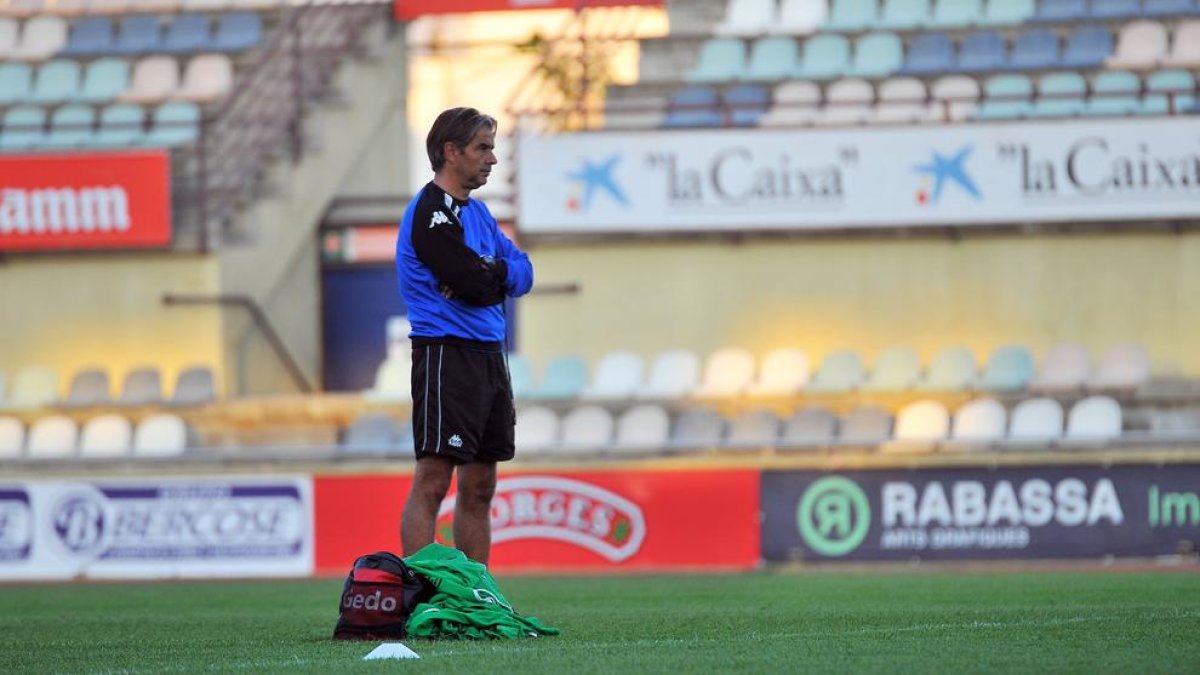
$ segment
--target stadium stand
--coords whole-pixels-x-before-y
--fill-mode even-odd
[[[773,447],[777,445],[780,433],[781,421],[772,410],[751,408],[740,412],[730,420],[725,444],[730,447],[743,449]]]
[[[871,371],[862,385],[862,390],[866,392],[891,391],[905,391],[912,388],[919,379],[921,367],[919,358],[913,349],[902,347],[897,347],[886,350],[880,354],[874,363]]]
[[[717,38],[705,42],[702,48],[696,65],[687,78],[690,82],[703,83],[718,83],[727,82],[741,78],[745,69],[745,45],[742,40],[731,38]]]
[[[1092,396],[1079,401],[1072,407],[1068,416],[1065,436],[1068,441],[1083,442],[1108,441],[1121,435],[1122,429],[1122,417],[1120,405],[1112,398],[1105,396]]]
[[[181,371],[177,378],[170,403],[176,405],[198,405],[213,402],[217,398],[213,370],[206,366],[191,366]]]
[[[760,121],[761,126],[774,127],[796,126],[810,123],[816,118],[818,107],[822,99],[821,89],[814,83],[801,80],[794,80],[781,85],[775,90],[774,104]]]
[[[1006,435],[1007,413],[1003,405],[994,399],[988,398],[971,400],[956,410],[954,414],[951,435],[951,440],[968,442],[968,447],[972,444],[1001,441]]]
[[[75,420],[64,415],[54,414],[40,417],[34,421],[29,430],[27,438],[26,456],[31,459],[52,459],[72,456],[77,453],[78,427]]]
[[[789,37],[767,37],[756,40],[753,44],[745,70],[741,73],[742,79],[749,81],[774,82],[790,77],[797,67],[799,56],[797,42]]]
[[[727,422],[720,414],[713,410],[705,407],[686,407],[679,413],[671,430],[670,441],[671,446],[682,448],[714,448],[722,445],[725,437]]]
[[[92,128],[95,121],[95,113],[91,107],[75,104],[58,107],[51,115],[49,129],[45,138],[45,145],[50,148],[60,148],[87,147],[93,144]]]
[[[802,57],[794,76],[805,79],[828,79],[833,78],[847,71],[850,65],[850,46],[846,37],[833,34],[820,34],[805,41],[802,50]]]
[[[807,386],[807,391],[830,393],[851,391],[860,387],[866,377],[861,358],[858,353],[852,350],[839,350],[829,353],[823,360]]]
[[[783,396],[797,394],[807,385],[809,377],[809,361],[805,352],[798,349],[785,347],[772,350],[763,358],[757,379],[750,383],[746,390],[748,396]]]
[[[119,95],[123,91],[128,87],[131,67],[127,60],[116,57],[106,57],[97,59],[89,63],[83,76],[83,80],[80,89],[73,95],[73,100],[81,102],[94,103],[103,103],[115,100]]]
[[[670,431],[670,419],[665,409],[655,404],[638,404],[621,413],[616,421],[614,449],[620,451],[652,451],[659,450],[667,444]]]
[[[691,350],[681,349],[661,352],[653,359],[647,379],[637,392],[637,397],[643,399],[665,399],[682,398],[694,389],[699,379],[700,364],[698,355]]]
[[[593,404],[585,404],[572,409],[561,419],[561,446],[564,451],[572,453],[594,453],[608,448],[613,443],[614,421],[612,414],[606,408]]]
[[[918,400],[904,406],[897,415],[894,433],[894,440],[899,441],[940,441],[948,436],[950,428],[950,414],[943,403],[932,400]]]
[[[528,398],[535,387],[535,383],[532,366],[529,360],[521,354],[509,353],[507,362],[514,398],[519,400]]]
[[[586,387],[588,378],[586,362],[579,355],[561,355],[549,361],[546,366],[545,371],[536,387],[527,393],[528,398],[538,400],[568,400],[577,398]]]
[[[15,374],[7,404],[14,408],[35,408],[51,404],[58,399],[58,389],[57,374],[54,369],[46,366],[31,365],[20,369]]]
[[[805,446],[822,445],[832,442],[838,430],[838,418],[834,413],[826,408],[818,406],[806,406],[795,410],[783,423],[780,435],[780,441],[782,446]]]
[[[817,30],[827,19],[828,8],[824,2],[812,2],[808,0],[780,0],[777,20],[773,22],[769,28],[772,32],[793,35],[807,34]]]
[[[359,415],[345,431],[340,444],[340,449],[343,453],[354,454],[365,453],[369,454],[393,452],[398,450],[399,438],[396,420],[388,412],[368,411]]]
[[[845,443],[871,445],[891,439],[894,419],[891,413],[876,404],[863,404],[856,407],[844,416],[841,422],[838,439]]]
[[[763,33],[769,28],[776,18],[776,0],[730,0],[724,20],[714,28],[714,32],[719,35],[732,35],[745,36]]]
[[[11,459],[20,457],[24,454],[25,436],[25,427],[21,420],[15,417],[7,416],[0,416],[0,459]]]
[[[161,374],[158,368],[150,366],[131,369],[125,376],[117,402],[122,405],[130,406],[143,405],[157,405],[163,402]]]
[[[132,426],[125,417],[115,414],[103,414],[88,419],[84,424],[80,435],[78,453],[81,458],[113,458],[125,456],[130,453],[132,437]]]
[[[846,75],[854,77],[880,77],[899,70],[903,61],[903,45],[900,37],[893,33],[885,32],[878,32],[865,35],[858,39],[855,46],[853,61],[843,70]]]
[[[80,407],[104,405],[112,403],[111,390],[108,371],[98,368],[89,368],[76,372],[71,378],[66,396],[63,403],[69,406]]]
[[[1011,413],[1008,437],[1010,441],[1032,444],[1044,443],[1059,438],[1063,432],[1064,411],[1060,403],[1054,399],[1042,397],[1024,400],[1017,404]]]
[[[1149,380],[1150,370],[1149,357],[1143,344],[1130,344],[1114,345],[1102,353],[1088,382],[1088,388],[1095,390],[1124,389],[1128,390],[1135,389]]]
[[[1070,392],[1082,390],[1090,376],[1091,368],[1091,358],[1086,347],[1077,343],[1062,343],[1052,346],[1044,355],[1039,370],[1029,384],[1030,390],[1050,392]]]
[[[703,378],[691,395],[698,398],[719,398],[740,396],[753,381],[756,365],[754,357],[748,350],[731,347],[715,351],[706,359],[703,372]]]
[[[1189,67],[1194,68],[1200,65],[1200,20],[1189,20],[1180,24],[1175,31],[1170,52],[1161,59],[1161,66],[1169,68],[1182,67]]]
[[[559,439],[559,420],[554,411],[544,406],[526,406],[518,409],[515,433],[515,440],[518,447],[527,452],[536,453],[548,451],[556,445]]]
[[[186,424],[180,417],[170,413],[159,413],[148,416],[139,422],[133,435],[132,452],[137,457],[172,457],[182,455],[188,447],[188,432]]]
[[[937,353],[927,368],[924,378],[917,384],[916,389],[923,391],[960,391],[969,389],[974,386],[977,374],[975,357],[968,348],[956,347],[949,347]]]
[[[1114,53],[1105,62],[1106,67],[1117,69],[1150,69],[1159,64],[1167,55],[1169,39],[1167,29],[1163,24],[1152,21],[1137,21],[1121,27]]]
[[[882,9],[878,26],[894,29],[913,29],[928,23],[930,19],[930,0],[882,0]]]
[[[1034,367],[1033,357],[1029,349],[1022,345],[1008,345],[999,348],[992,353],[979,378],[977,386],[980,390],[990,392],[1013,392],[1025,390],[1033,377]]]

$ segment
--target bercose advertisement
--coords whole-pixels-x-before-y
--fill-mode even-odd
[[[764,560],[777,562],[801,560],[937,560],[1155,556],[1193,550],[1200,541],[1200,465],[1161,466],[1063,467],[854,471],[831,473],[807,471],[764,472],[762,482],[763,514],[762,536]]]
[[[0,485],[0,580],[91,578],[130,578],[300,576],[311,574],[313,541],[311,478],[273,476],[258,478],[160,478],[84,481],[23,481]]]

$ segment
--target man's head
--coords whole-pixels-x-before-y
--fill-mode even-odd
[[[426,146],[432,169],[439,177],[468,192],[486,184],[492,166],[498,163],[494,153],[497,123],[495,119],[472,108],[459,107],[446,110],[438,116],[427,135]]]

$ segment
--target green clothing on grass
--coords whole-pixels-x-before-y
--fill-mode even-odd
[[[437,589],[431,599],[415,607],[406,625],[407,634],[412,637],[431,638],[516,638],[558,634],[559,630],[542,624],[538,618],[521,616],[505,598],[486,566],[470,559],[457,549],[434,543],[423,548],[404,559],[409,567],[429,580]]]

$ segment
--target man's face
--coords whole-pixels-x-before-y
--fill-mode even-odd
[[[466,146],[462,150],[454,146],[453,153],[454,160],[453,169],[461,185],[469,190],[474,190],[486,184],[492,167],[498,161],[494,152],[495,146],[495,130],[484,127],[480,129]]]

